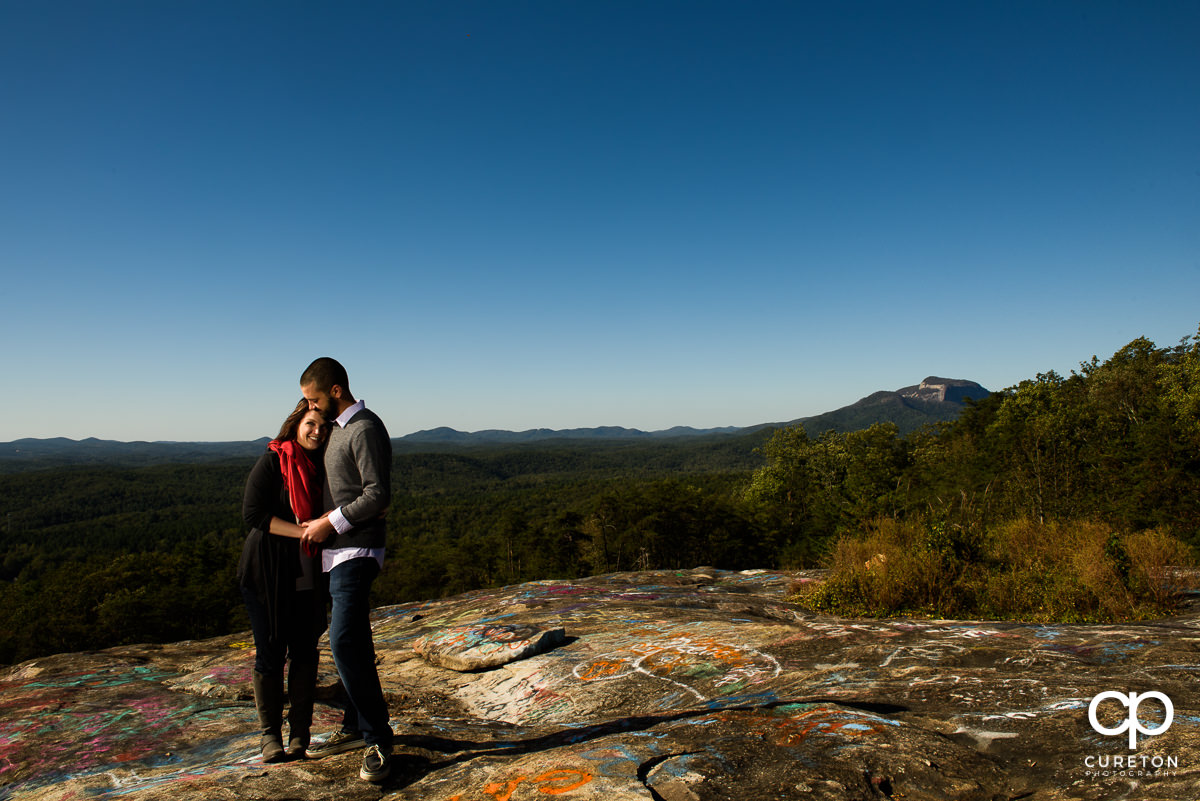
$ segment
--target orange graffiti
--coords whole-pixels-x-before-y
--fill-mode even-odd
[[[505,782],[489,782],[483,788],[484,793],[492,796],[498,801],[509,801],[522,782],[529,782],[535,786],[540,793],[556,795],[573,791],[593,781],[593,775],[584,771],[573,769],[560,768],[550,770],[533,778],[521,775]],[[461,795],[450,797],[449,801],[461,801]]]
[[[812,733],[833,734],[856,737],[879,733],[884,730],[870,719],[858,716],[851,716],[825,708],[818,708],[787,717],[764,715],[739,716],[732,713],[721,713],[713,717],[725,721],[737,720],[753,725],[752,732],[760,736],[772,737],[778,745],[789,746],[801,743]]]
[[[578,675],[580,680],[588,681],[606,678],[617,674],[625,667],[626,663],[622,661],[596,660],[585,667]]]
[[[518,776],[517,778],[504,784],[498,783],[489,783],[483,788],[483,792],[487,794],[492,795],[499,801],[509,801],[509,800],[519,784],[527,778],[524,776]]]
[[[593,775],[583,771],[572,769],[555,769],[544,773],[532,780],[536,784],[543,785],[538,787],[539,792],[547,794],[560,794],[572,791],[592,781]],[[555,782],[574,782],[569,784],[565,784],[552,787],[547,785]]]

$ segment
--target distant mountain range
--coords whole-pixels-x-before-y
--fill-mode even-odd
[[[929,423],[955,419],[968,399],[982,399],[991,393],[974,381],[929,377],[919,384],[892,391],[876,392],[848,406],[819,415],[785,422],[759,424],[754,426],[700,429],[680,427],[651,432],[618,427],[581,428],[560,430],[534,429],[518,432],[499,430],[487,430],[468,433],[445,427],[415,432],[398,440],[407,443],[470,444],[520,443],[552,439],[588,439],[592,440],[659,439],[743,433],[758,429],[802,425],[812,437],[829,430],[844,432],[864,429],[875,423],[892,422],[905,434]]]
[[[495,443],[522,443],[552,439],[597,440],[654,439],[677,438],[705,435],[738,433],[747,429],[736,427],[701,429],[683,426],[651,432],[620,427],[605,426],[596,428],[554,429],[539,428],[516,432],[504,430],[485,430],[474,432],[464,432],[447,427],[418,431],[400,438],[401,442],[468,444]]]
[[[90,438],[75,440],[60,437],[45,439],[28,438],[0,444],[0,469],[16,464],[31,464],[38,467],[74,464],[81,465],[117,464],[129,466],[170,463],[190,464],[258,456],[265,448],[268,438],[251,441],[209,442],[192,442],[146,441],[126,442]]]
[[[843,408],[812,417],[746,427],[730,427],[699,429],[683,426],[650,432],[613,426],[556,430],[534,429],[518,432],[499,430],[464,432],[445,427],[420,431],[392,440],[405,451],[412,451],[424,446],[455,446],[520,444],[552,440],[618,441],[623,440],[662,440],[721,436],[802,424],[811,437],[829,430],[841,432],[859,430],[881,422],[894,422],[903,434],[929,423],[955,419],[968,399],[981,399],[991,393],[973,381],[928,377],[919,384],[893,391],[879,391]],[[265,437],[259,440],[234,442],[124,442],[94,439],[74,440],[64,438],[24,439],[0,444],[0,470],[8,471],[52,466],[113,464],[125,466],[198,463],[255,457],[261,453],[267,441]]]

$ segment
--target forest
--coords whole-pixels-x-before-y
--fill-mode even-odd
[[[829,582],[830,592],[808,597],[814,607],[867,614],[932,613],[977,596],[980,609],[1023,617],[1022,609],[999,603],[995,587],[965,583],[998,532],[1018,532],[1023,541],[1071,544],[1079,530],[1100,531],[1102,555],[1116,566],[1103,580],[1137,588],[1136,556],[1147,542],[1185,564],[1200,541],[1200,334],[1164,348],[1138,338],[1104,361],[1093,358],[1067,376],[1044,372],[968,405],[958,418],[903,435],[893,424],[875,424],[857,431],[810,433],[799,427],[656,441],[556,441],[518,445],[396,450],[386,566],[375,585],[374,604],[391,604],[540,579],[565,579],[617,571],[708,566],[730,569],[851,565],[849,578]],[[252,459],[121,468],[89,466],[1,474],[0,663],[128,643],[192,639],[249,629],[233,577],[244,534],[239,505]],[[861,561],[917,552],[953,566],[953,582],[941,586],[921,572],[921,586],[936,588],[935,599],[866,600],[878,576],[863,573]],[[1004,598],[1052,591],[1042,574],[1003,586]],[[905,546],[890,552],[877,541],[881,531],[903,532]],[[1070,599],[1057,614],[1070,618],[1079,602]]]

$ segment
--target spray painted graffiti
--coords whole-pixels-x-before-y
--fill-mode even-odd
[[[553,676],[545,674],[539,664],[532,661],[510,666],[504,673],[496,673],[488,682],[462,688],[460,698],[471,705],[473,714],[485,719],[527,724],[568,720],[571,716],[572,704],[570,698],[552,689]]]
[[[481,654],[490,654],[506,650],[519,651],[524,648],[528,640],[539,635],[543,630],[535,626],[527,624],[490,624],[481,626],[466,626],[452,628],[418,639],[414,645],[414,649],[421,653],[428,651],[453,649],[460,650],[472,650]]]
[[[766,681],[779,675],[782,669],[775,657],[746,646],[728,644],[700,631],[687,628],[662,632],[661,626],[643,623],[640,628],[629,633],[630,641],[619,649],[580,663],[571,672],[581,682],[609,681],[638,675],[650,677],[676,686],[700,701],[709,700],[700,688],[706,689],[712,694],[726,694],[740,691],[749,685]]]
[[[250,732],[254,713],[247,705],[225,703],[164,690],[163,683],[175,674],[141,666],[119,665],[96,670],[37,673],[27,679],[15,674],[0,684],[0,778],[4,785],[0,798],[75,779],[103,777],[106,794],[115,795],[226,770],[243,768],[258,757]],[[104,705],[95,702],[93,692],[103,690]]]
[[[722,711],[695,721],[695,725],[708,725],[719,722],[734,723],[747,728],[750,733],[769,739],[781,747],[796,747],[813,736],[861,738],[884,733],[901,725],[896,721],[855,710],[823,705],[793,704],[766,711]]]
[[[569,793],[590,783],[593,779],[593,775],[583,771],[571,768],[554,768],[531,778],[524,775],[519,775],[499,781],[489,781],[480,788],[482,794],[489,796],[497,801],[509,801],[522,785],[530,786],[538,792],[547,795],[560,795]],[[450,797],[448,801],[464,801],[468,796],[457,794]]]

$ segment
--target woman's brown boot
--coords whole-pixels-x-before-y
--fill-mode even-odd
[[[275,675],[265,675],[255,670],[253,674],[253,688],[261,733],[260,748],[264,762],[280,762],[286,757],[282,743],[282,727],[284,694],[282,673]]]

